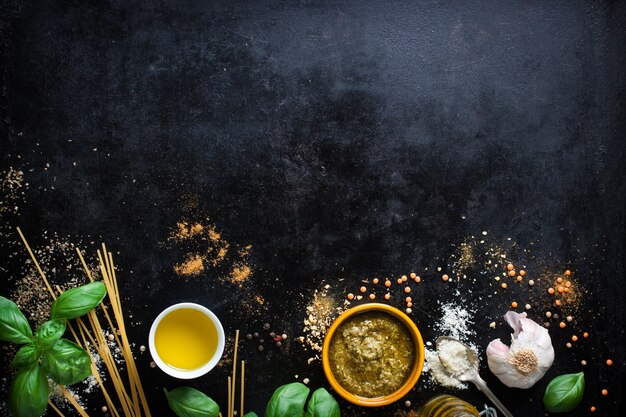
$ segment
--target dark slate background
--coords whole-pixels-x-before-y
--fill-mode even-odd
[[[577,415],[584,415],[592,403],[601,415],[623,415],[624,318],[625,183],[624,179],[625,5],[616,1],[479,1],[214,2],[202,1],[47,1],[27,3],[9,0],[2,4],[2,167],[22,167],[29,184],[19,215],[4,215],[3,225],[27,229],[32,245],[42,244],[41,230],[105,241],[115,250],[120,270],[133,278],[120,282],[126,308],[134,315],[131,339],[145,343],[151,319],[168,304],[188,299],[212,307],[223,319],[227,332],[256,330],[266,321],[300,335],[304,303],[324,280],[353,290],[363,276],[421,272],[450,256],[451,244],[487,229],[496,240],[511,237],[520,245],[575,271],[591,291],[585,306],[595,348],[559,359],[548,376],[577,371],[580,356],[597,359],[587,369],[587,394]],[[182,215],[208,215],[233,243],[253,243],[254,287],[266,297],[271,310],[251,323],[239,307],[240,294],[214,280],[182,280],[170,271],[177,256],[159,245]],[[294,346],[290,354],[258,354],[253,345],[244,345],[241,355],[249,361],[248,405],[260,414],[274,387],[308,375],[314,388],[326,384],[319,365],[306,365],[309,354]],[[507,390],[482,367],[488,383],[516,415],[542,415],[541,398],[547,378],[530,391]],[[148,366],[148,356],[137,360],[155,414],[168,415],[161,389],[181,384]],[[224,403],[226,368],[190,383]],[[441,390],[418,385],[409,398],[418,404]],[[426,312],[447,294],[426,289],[421,302]],[[486,401],[474,388],[456,394],[479,405]],[[26,260],[3,257],[4,271],[18,271]],[[185,212],[180,200],[194,195],[193,213]],[[487,302],[476,315],[487,317],[497,307]],[[394,415],[394,407],[362,413],[368,415]],[[561,352],[569,335],[554,336]],[[617,364],[609,370],[601,360],[610,355]],[[1,294],[7,295],[15,285],[7,278]],[[485,332],[479,338],[484,347],[494,334]],[[423,331],[430,341],[437,335],[425,326]],[[91,413],[97,415],[101,400],[95,399]],[[611,394],[605,399],[598,392],[606,386]],[[346,416],[359,413],[344,407]]]

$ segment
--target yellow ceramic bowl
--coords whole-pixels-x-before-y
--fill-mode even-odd
[[[348,401],[359,406],[376,407],[387,405],[399,400],[403,397],[411,390],[418,380],[424,364],[424,344],[420,333],[413,321],[405,314],[401,311],[388,305],[377,303],[370,303],[353,307],[342,314],[334,321],[326,335],[324,341],[322,354],[323,368],[326,376],[333,389],[342,397]],[[385,396],[373,398],[362,397],[349,392],[338,383],[333,374],[330,367],[330,362],[328,354],[331,341],[338,327],[347,319],[357,314],[371,311],[380,311],[389,314],[397,319],[405,325],[412,337],[416,355],[410,375],[402,386],[397,391]]]

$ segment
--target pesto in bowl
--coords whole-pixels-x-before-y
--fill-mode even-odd
[[[409,377],[416,359],[416,351],[412,337],[407,328],[398,318],[383,311],[372,311],[357,314],[345,320],[336,330],[330,344],[328,353],[330,369],[338,384],[352,394],[367,398],[376,398],[386,396],[393,393],[402,387]]]

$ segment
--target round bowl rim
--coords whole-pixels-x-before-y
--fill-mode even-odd
[[[204,375],[214,368],[222,357],[225,344],[225,335],[223,327],[217,316],[205,306],[190,302],[182,302],[170,306],[165,309],[156,317],[151,326],[149,334],[149,349],[154,362],[162,371],[171,376],[180,379],[193,379]],[[181,309],[191,309],[202,312],[214,325],[216,329],[218,338],[216,351],[210,361],[198,368],[186,371],[174,368],[163,361],[158,354],[155,344],[155,337],[158,326],[164,317],[173,311]]]
[[[356,405],[370,407],[378,407],[390,404],[399,400],[407,394],[414,386],[417,382],[421,374],[424,363],[424,343],[420,332],[415,324],[408,315],[396,308],[382,303],[369,303],[356,306],[349,309],[337,317],[329,329],[324,340],[322,352],[322,362],[324,372],[332,388],[344,399]],[[351,393],[342,387],[335,378],[330,368],[330,362],[328,354],[331,341],[336,329],[346,320],[354,315],[369,311],[379,311],[384,312],[393,316],[405,325],[412,337],[415,345],[416,353],[416,359],[413,364],[411,373],[405,382],[399,389],[392,393],[385,396],[374,398],[368,398],[359,396]]]

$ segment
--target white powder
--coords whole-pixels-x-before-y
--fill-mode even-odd
[[[439,359],[437,352],[429,349],[425,349],[425,361],[424,372],[429,372],[432,378],[435,383],[444,387],[454,388],[459,390],[466,389],[468,385],[451,376],[444,368]]]
[[[435,327],[444,335],[458,339],[465,342],[469,342],[469,338],[476,335],[475,331],[472,328],[474,321],[473,312],[460,305],[456,305],[453,303],[440,303],[441,313],[441,319],[436,323]]]
[[[437,351],[440,361],[447,371],[448,371],[453,375],[461,375],[471,368],[472,364],[469,360],[466,347],[461,343],[453,340],[444,339],[437,342]]]

